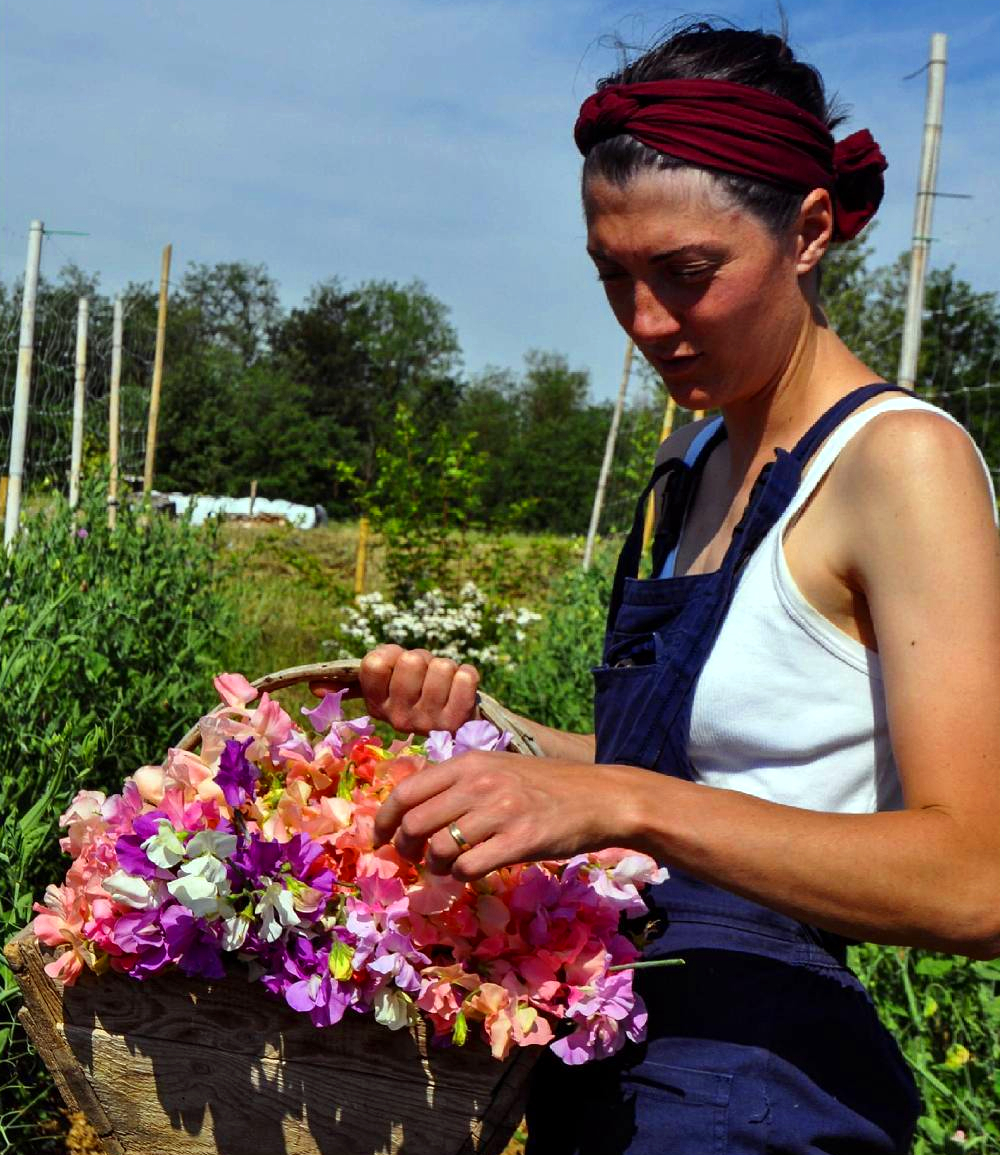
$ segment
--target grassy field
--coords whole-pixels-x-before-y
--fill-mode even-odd
[[[340,523],[305,531],[286,526],[231,523],[223,527],[220,544],[226,562],[227,586],[238,600],[247,624],[260,633],[251,677],[282,668],[337,657],[331,639],[338,614],[354,597],[359,530],[357,523]],[[584,540],[546,535],[500,535],[469,534],[466,553],[458,560],[452,584],[455,589],[469,579],[498,601],[535,608],[544,607],[555,579],[581,564]],[[369,537],[363,587],[366,592],[383,588],[383,546],[377,535]]]

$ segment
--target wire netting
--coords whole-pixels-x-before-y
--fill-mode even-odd
[[[67,490],[70,468],[76,367],[77,299],[62,291],[40,291],[36,313],[24,474],[24,490],[43,483]],[[123,334],[120,409],[120,473],[125,480],[141,480],[145,460],[147,415],[155,349],[156,327],[142,298],[125,299],[123,303]],[[102,462],[108,455],[110,381],[113,345],[112,302],[102,297],[90,300],[85,386],[83,468]],[[0,472],[7,471],[17,370],[21,304],[20,289],[15,289],[6,299],[0,318]]]

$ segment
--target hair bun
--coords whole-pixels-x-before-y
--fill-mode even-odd
[[[833,190],[835,205],[835,239],[839,241],[851,240],[865,227],[874,215],[883,197],[884,191],[883,174],[887,167],[887,162],[879,146],[867,129],[862,129],[834,144],[833,160],[835,173]]]

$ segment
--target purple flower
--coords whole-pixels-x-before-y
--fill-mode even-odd
[[[648,1016],[643,1001],[633,992],[631,971],[607,973],[596,980],[592,987],[582,997],[571,1003],[567,1010],[567,1019],[578,1023],[577,1029],[571,1034],[552,1043],[551,1048],[567,1065],[578,1065],[592,1059],[601,1059],[609,1057],[621,1049],[627,1039],[639,1042],[644,1036]]]
[[[81,527],[76,530],[76,537],[79,539],[84,540],[89,537],[89,531],[85,528]]]
[[[245,752],[253,740],[252,736],[243,742],[233,739],[228,739],[225,744],[215,781],[222,790],[226,803],[234,809],[240,807],[248,798],[253,796],[260,770],[246,758]]]
[[[249,838],[228,861],[231,885],[234,894],[248,885],[252,890],[258,888],[275,873],[283,856],[283,845],[275,841],[268,841],[252,833]]]
[[[485,720],[478,720],[465,723],[456,731],[454,737],[447,731],[431,731],[426,748],[427,758],[431,761],[438,762],[475,750],[482,751],[505,750],[509,744],[511,736],[508,732],[499,730],[491,723]]]
[[[158,867],[150,861],[141,845],[151,834],[143,833],[131,835],[120,835],[115,844],[115,851],[120,868],[130,875],[147,879],[163,878],[170,879],[174,877],[171,871]],[[152,826],[152,835],[157,832],[155,822]],[[137,827],[140,820],[136,820]]]
[[[169,965],[172,960],[160,922],[160,909],[148,911],[134,911],[118,916],[110,933],[110,938],[125,954],[137,956],[137,960],[128,973],[133,977],[141,980]]]
[[[346,687],[338,691],[326,693],[321,699],[318,705],[311,709],[303,707],[300,712],[308,718],[313,729],[318,733],[322,733],[330,729],[334,723],[340,721],[343,717],[341,702],[347,691]]]
[[[184,973],[190,976],[217,979],[226,977],[221,958],[221,946],[218,933],[219,923],[207,923],[202,919],[196,917],[181,904],[173,904],[161,910],[161,923],[164,936],[172,958]]]

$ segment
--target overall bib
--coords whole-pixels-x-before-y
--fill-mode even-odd
[[[644,958],[681,957],[685,966],[638,970],[635,983],[649,1010],[646,1042],[628,1045],[612,1058],[570,1069],[549,1054],[540,1059],[528,1109],[529,1155],[869,1155],[905,1155],[920,1107],[911,1074],[857,979],[845,966],[846,941],[671,868],[670,879],[645,894],[655,925]],[[779,449],[758,480],[720,568],[711,573],[638,581],[646,499],[660,476],[669,475],[665,514],[654,550],[654,569],[680,536],[682,522],[708,456],[726,434],[721,426],[691,466],[677,459],[660,464],[638,503],[635,520],[617,564],[602,665],[595,670],[596,762],[635,765],[677,777],[694,779],[687,743],[695,684],[722,625],[743,566],[793,499],[805,464],[837,425],[867,399],[896,386],[872,384],[849,394],[823,415],[791,452]]]

